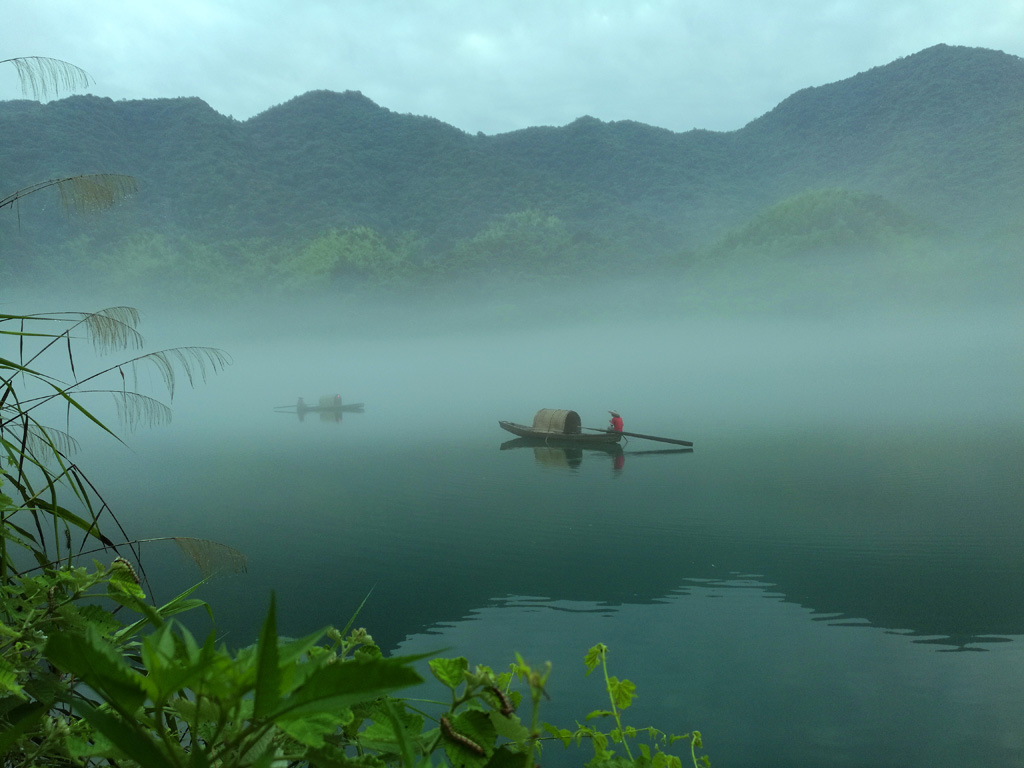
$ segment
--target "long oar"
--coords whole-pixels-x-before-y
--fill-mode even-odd
[[[685,447],[681,448],[660,449],[633,451],[623,451],[624,454],[632,457],[641,456],[666,455],[675,454],[692,454],[695,450],[691,447]]]
[[[693,443],[689,441],[668,438],[629,432],[623,431],[618,434],[632,437],[692,447]],[[606,433],[611,432],[611,430],[585,427],[587,430]]]

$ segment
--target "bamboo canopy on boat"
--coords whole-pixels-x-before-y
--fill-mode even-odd
[[[549,432],[567,434],[580,434],[582,430],[580,417],[578,413],[571,410],[549,409],[541,409],[535,415],[533,421],[533,428]]]

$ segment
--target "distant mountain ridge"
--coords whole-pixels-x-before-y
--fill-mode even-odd
[[[474,236],[502,216],[532,209],[558,218],[572,235],[610,258],[638,251],[675,254],[707,246],[782,200],[815,189],[846,189],[887,199],[911,215],[968,238],[987,235],[1022,217],[1024,202],[1024,59],[992,50],[938,45],[836,83],[800,90],[739,130],[723,133],[700,130],[677,133],[631,121],[605,122],[584,116],[563,127],[535,127],[492,136],[472,135],[432,118],[394,113],[357,92],[311,91],[241,122],[218,113],[197,98],[120,101],[79,95],[42,105],[24,101],[0,101],[0,129],[9,140],[0,145],[0,164],[9,191],[44,178],[107,170],[137,176],[141,192],[129,205],[97,219],[52,228],[53,205],[21,204],[20,230],[39,223],[43,240],[87,236],[104,243],[144,229],[213,244],[248,238],[296,242],[329,230],[363,226],[393,237],[406,233],[440,253]],[[12,224],[0,221],[0,237]]]
[[[799,91],[741,130],[745,142],[760,147],[761,174],[802,173],[806,177],[834,176],[847,185],[907,200],[914,212],[983,227],[1000,216],[1019,213],[1011,198],[1019,193],[1020,173],[1024,166],[1024,60],[995,51],[939,45],[839,82]],[[987,214],[973,209],[975,199],[984,206],[995,205]]]

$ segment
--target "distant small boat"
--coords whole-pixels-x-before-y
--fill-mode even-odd
[[[507,421],[498,421],[501,428],[520,437],[542,441],[551,445],[558,443],[577,445],[619,443],[622,433],[607,431],[596,431],[592,434],[583,433],[580,416],[574,410],[542,409],[535,414],[532,427]]]
[[[296,412],[301,415],[306,413],[317,412],[323,413],[364,412],[364,403],[343,403],[340,394],[320,397],[318,404],[313,405],[307,404],[303,398],[299,397],[296,405],[275,407],[274,411],[285,412]]]
[[[364,409],[364,403],[343,404],[342,400],[340,395],[320,397],[317,405],[309,405],[305,403],[304,399],[300,397],[297,404],[296,409],[301,412],[362,412]]]

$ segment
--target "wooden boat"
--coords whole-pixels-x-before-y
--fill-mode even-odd
[[[532,427],[505,421],[499,421],[499,426],[507,431],[520,437],[555,446],[559,444],[577,446],[590,444],[605,445],[618,443],[621,438],[620,433],[596,433],[592,434],[555,432],[536,429]]]
[[[318,412],[323,413],[364,412],[364,403],[343,403],[339,395],[321,397],[316,405],[307,404],[303,398],[298,398],[297,404],[293,406],[279,406],[274,409],[279,412],[296,412],[302,414]]]
[[[618,443],[621,439],[621,433],[596,431],[592,433],[583,433],[579,414],[570,410],[542,409],[535,414],[532,427],[507,421],[499,421],[499,427],[522,438],[528,438],[552,445],[556,443],[575,445]]]
[[[320,397],[317,405],[310,405],[306,404],[303,398],[299,398],[296,408],[299,412],[362,412],[364,408],[364,403],[344,404],[343,403],[340,395]]]

